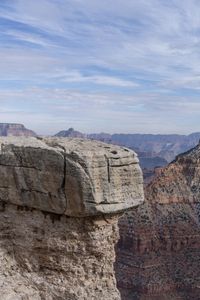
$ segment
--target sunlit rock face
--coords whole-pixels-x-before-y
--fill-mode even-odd
[[[120,295],[116,287],[116,281],[113,266],[115,258],[114,246],[118,239],[118,228],[117,223],[119,218],[125,210],[140,205],[143,201],[143,191],[142,176],[136,154],[130,150],[97,142],[80,139],[64,138],[23,138],[8,137],[0,139],[0,273],[0,292],[2,300],[35,300],[46,299],[50,300],[107,299],[120,300]]]
[[[159,173],[152,183],[147,186],[145,191],[146,197],[144,204],[130,212],[126,213],[120,220],[119,224],[120,228],[120,240],[117,249],[117,262],[116,267],[118,286],[121,292],[122,298],[128,300],[132,299],[153,300],[172,300],[199,299],[200,275],[200,145],[188,152],[178,156],[175,161],[170,164]]]

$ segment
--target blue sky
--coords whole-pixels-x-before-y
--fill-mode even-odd
[[[111,0],[0,0],[0,122],[19,122],[41,134],[52,134],[69,127],[73,127],[84,132],[105,132],[176,133],[188,133],[200,130],[200,4],[198,0]]]

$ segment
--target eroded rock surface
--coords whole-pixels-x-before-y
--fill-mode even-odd
[[[116,271],[117,270],[118,285],[121,291],[122,299],[127,300],[194,300],[200,299],[200,203],[200,145],[188,152],[178,156],[176,160],[163,169],[152,182],[146,188],[146,199],[143,205],[128,213],[120,220],[120,234],[121,238],[118,246]]]
[[[118,238],[118,231],[117,220],[124,210],[141,204],[143,200],[142,176],[136,154],[128,149],[80,139],[73,139],[47,138],[43,139],[31,138],[15,138],[0,138],[0,292],[2,300],[65,300],[108,299],[119,300],[120,296],[117,289],[113,266],[115,258],[114,246]]]

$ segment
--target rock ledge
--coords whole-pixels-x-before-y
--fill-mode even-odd
[[[118,219],[123,211],[134,206],[138,206],[143,200],[142,175],[136,154],[127,149],[87,140],[66,138],[22,138],[9,137],[0,139],[0,290],[1,300],[120,300],[120,295],[117,289],[113,264],[115,260],[115,245],[119,237],[118,230]]]
[[[5,202],[35,208],[43,211],[72,216],[86,216],[115,213],[120,212],[132,207],[139,205],[143,200],[143,183],[141,171],[138,162],[137,155],[131,150],[98,142],[81,139],[65,138],[48,138],[40,139],[32,137],[28,138],[0,137],[0,199]]]

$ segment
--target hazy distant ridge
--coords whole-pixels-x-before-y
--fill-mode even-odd
[[[80,132],[73,130],[73,128],[69,128],[71,129],[61,131],[55,135],[57,136],[72,137],[86,137],[92,139],[99,140],[104,142],[116,144],[124,146],[135,150],[140,155],[138,156],[146,158],[149,157],[159,157],[164,159],[169,162],[173,160],[175,157],[177,155],[188,150],[198,144],[200,137],[200,132],[189,134],[191,135],[185,135],[171,134],[167,135],[157,134],[114,134],[102,133],[84,134]]]
[[[31,130],[26,128],[23,124],[13,123],[0,123],[0,136],[36,136],[36,134],[35,132]]]

